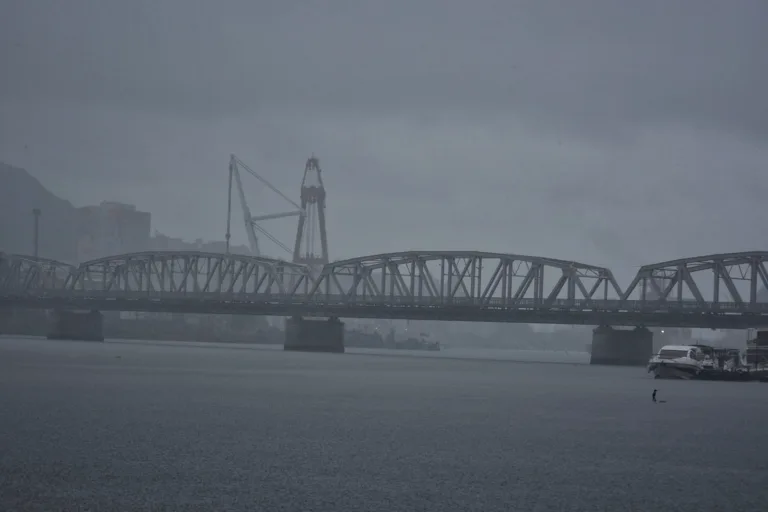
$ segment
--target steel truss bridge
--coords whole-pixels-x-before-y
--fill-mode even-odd
[[[0,308],[70,309],[340,317],[570,324],[726,328],[768,327],[768,303],[759,291],[768,288],[767,251],[709,255],[642,266],[627,288],[622,288],[608,268],[549,258],[469,251],[414,251],[373,255],[328,263],[317,274],[308,265],[269,258],[215,253],[161,251],[124,254],[83,263],[77,266],[46,259],[0,253]]]

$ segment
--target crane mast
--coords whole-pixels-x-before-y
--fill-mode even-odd
[[[249,242],[250,251],[255,256],[261,256],[257,232],[264,236],[289,254],[293,254],[293,250],[283,243],[263,227],[260,222],[282,218],[297,216],[301,219],[305,214],[305,209],[293,201],[280,191],[268,181],[249,167],[233,154],[230,156],[229,171],[228,210],[226,240],[226,253],[230,251],[233,182],[237,189],[244,223]],[[296,209],[284,212],[253,216],[247,202],[240,172],[241,168],[293,206]]]

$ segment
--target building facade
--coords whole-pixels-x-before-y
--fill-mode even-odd
[[[91,260],[124,253],[150,250],[151,213],[137,210],[134,205],[104,201],[100,205],[78,208],[76,212],[76,220],[78,236],[78,242],[77,253],[79,262]]]
[[[205,241],[199,238],[193,242],[184,241],[182,238],[172,237],[156,232],[150,241],[150,250],[163,251],[196,251],[223,254],[227,252],[226,247],[226,242],[220,241]],[[243,245],[232,245],[229,252],[233,254],[244,255],[250,255],[250,251],[248,247]]]

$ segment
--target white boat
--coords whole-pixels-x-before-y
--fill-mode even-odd
[[[656,378],[666,378],[689,379],[694,378],[699,375],[704,368],[706,358],[704,353],[698,346],[682,345],[666,345],[661,348],[658,353],[651,358],[648,365],[648,372],[654,372]]]

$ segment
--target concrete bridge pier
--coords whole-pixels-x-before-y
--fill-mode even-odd
[[[646,365],[653,353],[653,333],[644,327],[637,327],[633,329],[615,329],[610,326],[599,326],[593,330],[590,364],[640,366]]]
[[[325,319],[309,319],[296,316],[286,319],[284,350],[289,351],[344,353],[344,324],[336,317]]]
[[[53,311],[53,323],[51,331],[48,335],[48,339],[93,341],[104,341],[103,330],[103,315],[98,311],[93,310],[89,312],[60,310]]]
[[[13,310],[7,309],[0,309],[0,335],[10,333],[10,327],[12,322]]]

